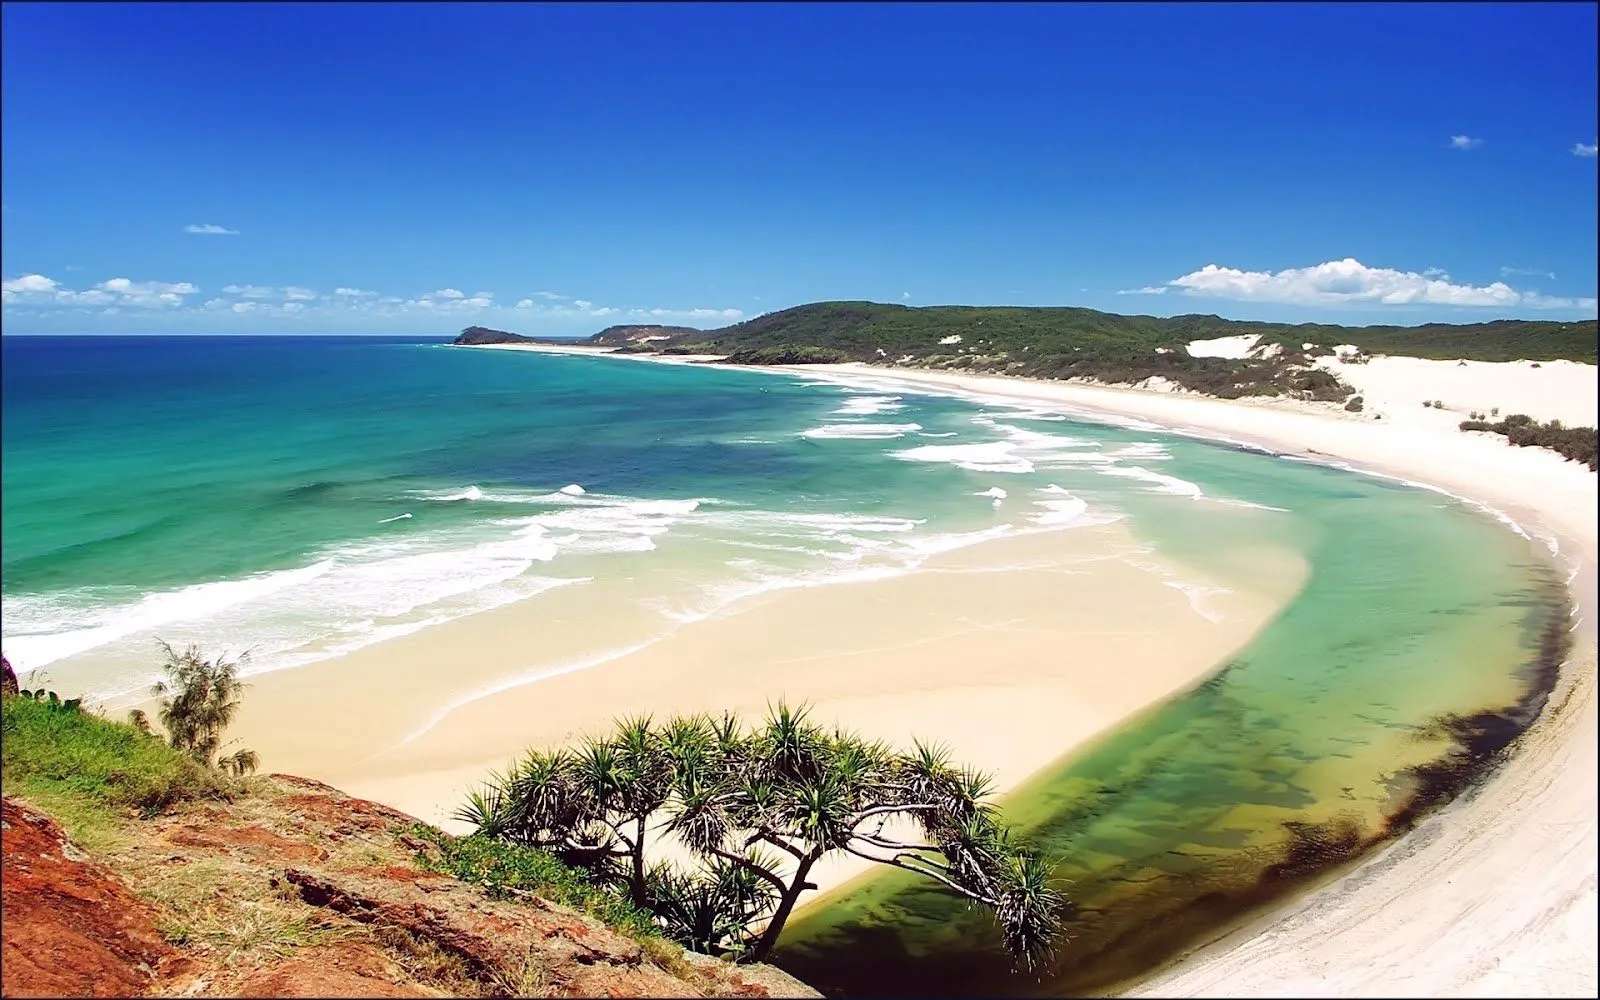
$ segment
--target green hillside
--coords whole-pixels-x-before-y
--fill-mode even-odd
[[[1315,356],[1329,354],[1335,345],[1352,345],[1369,354],[1395,354],[1434,359],[1496,361],[1565,359],[1596,362],[1596,321],[1571,322],[1501,320],[1484,323],[1349,327],[1323,324],[1279,324],[1228,320],[1214,315],[1127,316],[1069,307],[908,306],[865,302],[827,302],[797,306],[709,332],[675,331],[668,339],[633,345],[632,350],[723,353],[736,363],[792,364],[857,361],[1124,383],[1160,376],[1191,389],[1226,397],[1290,394],[1319,399],[1344,399],[1351,391],[1329,373],[1305,368]],[[1259,334],[1258,348],[1276,343],[1282,350],[1257,351],[1261,356],[1237,360],[1189,357],[1184,347],[1192,340]],[[593,343],[617,343],[614,328],[590,338]]]

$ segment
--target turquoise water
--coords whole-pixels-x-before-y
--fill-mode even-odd
[[[589,358],[456,349],[437,343],[356,338],[10,338],[4,338],[3,638],[11,662],[102,698],[147,682],[156,638],[252,651],[251,671],[293,666],[515,600],[629,570],[643,556],[685,567],[649,611],[667,624],[693,619],[754,590],[907,572],[933,553],[999,534],[1158,516],[1172,521],[1174,543],[1216,521],[1249,520],[1269,532],[1281,513],[1243,505],[1255,484],[1229,481],[1210,503],[1191,500],[1219,453],[1182,442],[1170,447],[1137,430],[1067,424],[1056,414],[753,373]]]
[[[1525,724],[1537,702],[1541,639],[1559,608],[1545,564],[1526,540],[1444,495],[1162,433],[1149,425],[1106,426],[998,400],[920,395],[864,377],[780,375],[360,338],[3,338],[4,349],[3,638],[6,655],[23,670],[44,669],[56,689],[108,698],[149,681],[155,638],[252,650],[251,670],[283,669],[551,590],[624,577],[643,580],[640,612],[670,629],[760,590],[909,573],[931,554],[995,537],[1122,521],[1139,546],[1118,556],[1186,593],[1194,613],[1210,617],[1217,588],[1251,585],[1251,553],[1264,546],[1298,552],[1312,567],[1304,592],[1214,679],[1065,760],[1007,799],[1008,813],[1029,838],[1057,855],[1070,899],[1069,943],[1041,976],[1012,975],[986,917],[927,887],[889,875],[854,884],[809,912],[786,933],[779,961],[819,987],[843,994],[1055,994],[1105,988],[1316,871],[1376,843],[1452,792],[1498,736]]]

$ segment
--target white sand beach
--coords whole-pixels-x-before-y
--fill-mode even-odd
[[[1056,404],[1079,410],[1143,418],[1196,436],[1222,438],[1434,486],[1493,507],[1551,546],[1571,574],[1576,644],[1546,713],[1521,741],[1516,758],[1481,789],[1459,800],[1343,878],[1238,928],[1141,984],[1135,995],[1174,996],[1594,995],[1596,988],[1596,474],[1547,450],[1512,447],[1497,435],[1459,431],[1467,410],[1491,408],[1591,427],[1596,424],[1596,368],[1572,363],[1467,363],[1378,357],[1366,365],[1340,365],[1340,375],[1367,395],[1367,412],[1352,415],[1333,404],[1217,400],[1200,396],[935,372],[902,372],[855,365],[828,366],[834,371],[962,392]],[[1420,401],[1438,398],[1455,412],[1424,411]]]
[[[1114,525],[990,543],[941,556],[910,577],[763,595],[586,669],[529,677],[529,637],[558,643],[566,624],[512,605],[301,669],[259,677],[239,727],[275,769],[310,775],[439,822],[467,788],[529,744],[555,744],[625,713],[733,709],[756,714],[775,697],[811,701],[819,718],[901,742],[914,733],[941,739],[1010,788],[1092,735],[1194,683],[1250,638],[1299,587],[1305,568],[1275,551],[1258,552],[1260,588],[1235,592],[1223,622],[1205,622],[1182,607],[1182,598],[1131,570],[1098,565],[1090,588],[1080,563],[1124,544]],[[1563,363],[1490,365],[1380,357],[1360,366],[1325,360],[1366,396],[1366,411],[1278,400],[1224,401],[1197,395],[858,365],[807,366],[807,375],[1027,402],[1081,414],[1134,417],[1194,436],[1236,442],[1423,484],[1487,505],[1551,548],[1572,575],[1577,643],[1550,707],[1502,772],[1345,877],[1230,932],[1139,985],[1146,995],[1579,995],[1595,991],[1596,769],[1595,643],[1596,475],[1545,450],[1512,447],[1500,436],[1456,429],[1469,411],[1493,408],[1577,424],[1595,424],[1595,367]],[[385,691],[384,709],[354,725],[338,706],[376,687]],[[460,668],[497,685],[496,693],[438,712],[461,688]],[[604,348],[497,344],[491,349],[601,355]],[[835,886],[856,871],[843,864],[817,880]],[[655,364],[690,360],[622,355]],[[1107,683],[1111,664],[1131,665]],[[1071,640],[1072,664],[1057,655]]]

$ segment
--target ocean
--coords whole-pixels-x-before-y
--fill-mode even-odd
[[[854,882],[803,914],[785,936],[778,961],[819,987],[845,994],[1051,994],[1114,983],[1328,866],[1351,858],[1455,793],[1483,733],[1526,726],[1548,676],[1550,624],[1565,613],[1547,553],[1486,513],[1438,492],[1177,435],[1131,419],[1115,424],[1001,400],[920,394],[874,378],[798,370],[778,374],[539,353],[459,349],[434,340],[329,337],[3,338],[3,561],[0,637],[10,662],[68,696],[124,700],[156,677],[158,640],[250,654],[246,672],[286,670],[495,607],[588,585],[635,603],[626,613],[664,634],[763,591],[913,573],[930,555],[1004,536],[1121,522],[1138,544],[1117,557],[1149,569],[1208,617],[1218,588],[1251,585],[1249,551],[1265,546],[1298,552],[1312,568],[1304,590],[1211,680],[1078,751],[1007,798],[1006,808],[1025,836],[1060,859],[1072,940],[1050,967],[1025,977],[1007,969],[986,916],[896,874]],[[596,608],[595,657],[609,649],[603,619],[617,608]]]
[[[738,372],[564,356],[454,349],[436,341],[326,337],[4,338],[4,646],[19,670],[43,669],[77,691],[76,667],[93,660],[85,694],[105,699],[153,678],[155,638],[251,653],[246,672],[288,668],[642,563],[617,557],[650,552],[672,585],[647,598],[665,622],[701,617],[761,589],[903,573],[933,553],[1009,532],[1052,529],[1125,517],[1160,497],[1198,517],[1251,502],[1223,491],[1199,506],[1166,447],[1126,428],[1058,433],[1061,418],[1013,407],[992,411],[960,401]]]

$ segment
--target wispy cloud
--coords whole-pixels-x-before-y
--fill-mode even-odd
[[[1167,288],[1163,286],[1146,286],[1138,288],[1119,290],[1114,294],[1121,295],[1160,295],[1166,292]]]
[[[1450,147],[1457,150],[1468,150],[1476,148],[1484,144],[1485,139],[1464,135],[1454,135],[1450,137]]]
[[[912,299],[911,293],[907,292],[903,292],[901,297],[901,301],[908,301]]]
[[[407,298],[343,285],[327,293],[296,285],[229,284],[205,298],[196,297],[201,289],[188,282],[137,282],[127,278],[114,278],[79,291],[47,276],[32,272],[3,280],[5,309],[47,308],[88,313],[124,309],[185,309],[198,315],[253,317],[317,317],[328,320],[362,315],[415,318],[504,313],[510,318],[514,308],[496,302],[492,291],[465,292],[450,286]],[[536,323],[571,323],[589,320],[617,321],[623,317],[642,322],[729,324],[746,316],[739,308],[695,307],[691,308],[615,306],[550,293],[534,293],[515,301],[514,314]]]
[[[0,282],[0,301],[12,305],[97,307],[123,306],[160,309],[183,307],[187,296],[196,294],[200,289],[188,282],[134,281],[124,277],[113,278],[82,290],[71,289],[46,276],[34,273]]]
[[[1587,158],[1595,158],[1600,151],[1600,140],[1596,140],[1587,145],[1580,142],[1574,144],[1571,148],[1570,152],[1575,156]]]
[[[1380,306],[1429,305],[1471,307],[1522,306],[1541,309],[1595,310],[1596,299],[1546,296],[1536,292],[1520,292],[1501,281],[1479,286],[1452,282],[1446,277],[1367,266],[1352,258],[1275,272],[1247,271],[1210,264],[1166,283],[1165,287],[1176,289],[1186,295],[1307,306],[1375,305]]]
[[[191,224],[185,226],[183,230],[185,233],[197,235],[239,235],[239,231],[213,224]]]
[[[443,288],[400,303],[402,309],[435,312],[472,312],[490,308],[493,304],[493,293],[486,291],[477,292],[470,296],[455,288]]]
[[[1502,277],[1515,277],[1519,276],[1544,278],[1550,280],[1556,280],[1556,275],[1552,272],[1529,268],[1503,266],[1499,268],[1499,272]]]

